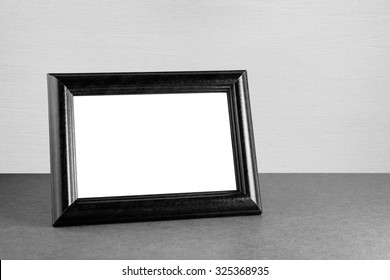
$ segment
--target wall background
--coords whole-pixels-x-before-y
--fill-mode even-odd
[[[15,1],[1,0],[0,5],[0,173],[49,173],[49,150],[46,77],[47,72],[95,72],[166,71],[244,69],[248,70],[256,141],[260,172],[390,172],[390,2],[377,0],[318,0],[234,1],[230,0],[178,1],[171,0],[159,1],[85,1]]]

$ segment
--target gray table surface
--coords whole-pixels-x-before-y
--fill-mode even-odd
[[[20,175],[4,175],[0,176],[0,259],[390,259],[390,174],[261,174],[260,178],[264,212],[263,216],[248,216],[116,224],[57,228],[51,227],[50,188],[49,174]]]

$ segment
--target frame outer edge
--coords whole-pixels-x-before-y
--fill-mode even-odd
[[[260,187],[256,155],[254,136],[252,119],[248,84],[247,73],[245,70],[236,83],[238,95],[240,100],[239,105],[242,116],[240,116],[243,126],[243,136],[245,153],[245,163],[247,167],[248,175],[248,189],[250,198],[258,205],[260,211],[262,212],[262,208],[260,192]]]
[[[61,111],[61,105],[65,100],[65,94],[66,88],[55,76],[48,74],[47,76],[48,92],[49,131],[50,141],[50,163],[51,175],[52,219],[53,226],[54,225],[71,203],[68,197],[68,188],[67,186],[68,176],[67,172],[62,172],[67,169],[66,157],[62,152],[62,147],[67,143],[62,143],[61,140],[63,132],[61,125],[62,121],[65,117],[66,112]]]

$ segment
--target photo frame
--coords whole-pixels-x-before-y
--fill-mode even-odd
[[[51,162],[53,226],[60,226],[173,219],[196,218],[241,215],[258,215],[262,213],[259,182],[257,167],[249,96],[247,74],[245,70],[231,71],[166,72],[128,73],[89,73],[67,74],[47,74],[48,86],[50,141],[50,156]],[[100,96],[111,98],[118,96],[148,95],[150,97],[171,94],[190,94],[214,93],[226,99],[229,131],[228,140],[231,144],[233,173],[235,188],[231,190],[179,192],[175,193],[145,194],[130,195],[87,197],[79,197],[77,174],[77,156],[75,128],[77,121],[75,117],[75,99],[80,97],[89,98]],[[103,164],[106,159],[98,157],[112,144],[98,146],[96,156]],[[131,185],[129,189],[138,189],[137,185]],[[93,124],[99,130],[99,122]],[[198,116],[191,116],[196,120]]]

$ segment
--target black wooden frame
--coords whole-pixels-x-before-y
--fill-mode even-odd
[[[262,214],[252,123],[246,70],[233,71],[128,73],[58,74],[48,74],[48,83],[52,192],[53,226],[62,226],[104,223],[204,217]],[[77,198],[77,180],[75,164],[73,102],[73,96],[136,94],[186,93],[200,93],[203,92],[218,92],[227,93],[231,129],[237,190],[228,191],[152,195],[88,198]]]

